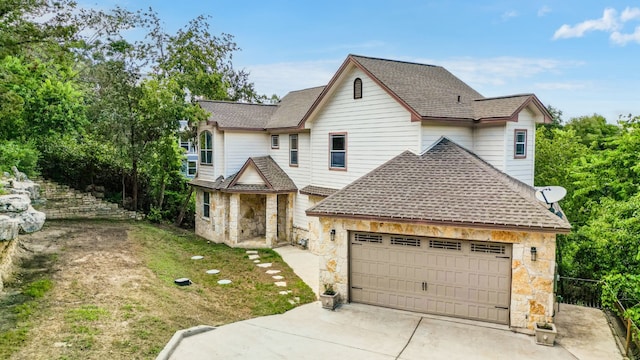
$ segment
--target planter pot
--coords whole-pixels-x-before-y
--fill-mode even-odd
[[[337,293],[332,295],[322,294],[321,293],[320,298],[322,305],[323,308],[331,310],[334,310],[338,304],[338,295]]]
[[[543,323],[535,323],[535,332],[536,344],[548,346],[554,346],[554,342],[557,334],[556,328],[554,324],[549,323],[545,324],[551,327],[551,329],[546,329],[541,326],[546,325]]]

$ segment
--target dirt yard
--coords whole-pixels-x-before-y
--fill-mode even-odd
[[[293,307],[313,300],[313,293],[272,250],[260,250],[261,257],[273,262],[289,282],[292,293],[289,297],[280,295],[271,278],[253,264],[243,251],[212,244],[181,230],[158,228],[150,225],[114,222],[65,222],[48,222],[42,231],[20,238],[23,267],[3,296],[15,296],[29,284],[39,279],[50,279],[50,289],[40,298],[34,298],[33,305],[24,309],[17,300],[0,302],[0,314],[17,314],[15,328],[22,329],[23,339],[9,330],[9,336],[0,328],[0,338],[15,348],[9,355],[14,359],[115,359],[154,358],[176,330],[201,324],[218,325],[256,316],[283,312]],[[217,284],[219,277],[205,274],[205,270],[216,267],[234,282],[226,287]],[[173,279],[184,276],[193,279],[195,285],[180,287],[173,285]],[[199,263],[189,258],[193,255],[202,255],[206,258]]]

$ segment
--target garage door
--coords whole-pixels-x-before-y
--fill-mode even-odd
[[[511,244],[466,241],[462,240],[442,239],[375,233],[351,232],[350,237],[350,265],[351,301],[413,311],[466,318],[505,324],[508,324],[511,280]]]

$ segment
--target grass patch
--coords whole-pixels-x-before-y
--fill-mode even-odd
[[[0,298],[0,358],[4,359],[8,358],[22,347],[28,341],[30,330],[36,325],[33,319],[34,315],[43,307],[42,299],[51,289],[53,285],[50,279],[46,278],[31,281],[23,284],[8,284],[8,289],[14,290],[22,288],[22,291],[13,293]]]

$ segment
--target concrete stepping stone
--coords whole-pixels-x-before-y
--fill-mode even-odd
[[[260,263],[258,264],[257,265],[257,266],[263,268],[267,268],[272,266],[272,263]]]
[[[217,283],[221,285],[224,285],[232,283],[232,281],[227,279],[221,279],[223,280],[219,280]]]
[[[207,270],[206,273],[209,274],[217,274],[221,271],[217,269],[209,269],[211,270]]]
[[[281,272],[281,270],[268,270],[267,269],[266,274],[272,275],[277,274]]]
[[[252,262],[256,263],[260,263],[260,260],[257,259]]]
[[[279,287],[286,287],[287,285],[288,284],[284,281],[277,281],[279,282],[275,282],[275,285]]]
[[[279,275],[276,275],[271,277],[276,280],[280,280],[284,279],[284,277]]]
[[[289,293],[289,291],[279,291],[279,294],[282,295],[288,295]]]
[[[204,256],[198,255],[194,256],[192,256],[191,259],[194,260],[200,260],[204,258]]]
[[[246,254],[258,254],[258,251],[254,250],[248,250],[247,249]]]
[[[260,258],[260,256],[256,254],[251,254],[253,255],[249,255],[248,257],[250,260],[254,260]]]

